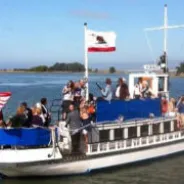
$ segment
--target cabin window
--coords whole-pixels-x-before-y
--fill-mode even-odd
[[[137,137],[137,127],[129,127],[128,130],[128,138],[133,138]]]
[[[148,127],[148,125],[145,125],[141,126],[141,136],[148,136],[148,130],[149,132]]]
[[[164,77],[159,77],[159,81],[158,85],[160,85],[158,87],[159,91],[164,91]]]
[[[100,134],[99,138],[100,136],[100,142],[105,142],[109,141],[109,130],[102,130],[101,129]]]
[[[123,139],[123,131],[125,130],[121,129],[115,129],[114,132],[114,136],[115,140],[118,140]]]
[[[158,124],[153,124],[153,134],[159,134],[160,132],[160,123],[156,123]]]
[[[170,121],[166,122],[164,122],[164,133],[169,133],[170,131]]]

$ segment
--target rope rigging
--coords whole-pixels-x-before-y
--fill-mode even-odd
[[[150,51],[150,55],[153,62],[154,63],[156,63],[156,57],[154,55],[152,47],[148,38],[147,32],[145,31],[144,30],[145,36],[145,38]]]

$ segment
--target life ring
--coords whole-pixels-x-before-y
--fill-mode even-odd
[[[165,99],[164,98],[161,102],[161,110],[164,115],[167,111],[168,113],[168,101]]]

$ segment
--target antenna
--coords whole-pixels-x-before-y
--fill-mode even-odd
[[[165,60],[165,66],[166,64],[165,68],[167,72],[168,70],[168,59],[167,55],[168,57],[167,50],[167,33],[168,29],[173,29],[184,28],[184,25],[175,25],[169,26],[168,23],[168,17],[167,10],[167,6],[165,3],[164,10],[164,25],[159,27],[147,28],[143,30],[146,31],[153,31],[164,30],[164,38],[163,49]]]

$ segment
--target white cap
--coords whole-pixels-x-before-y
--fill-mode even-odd
[[[126,80],[123,76],[122,79],[125,83],[126,81]]]
[[[35,105],[37,108],[41,108],[41,103],[37,102],[39,103],[35,103],[37,104]]]

